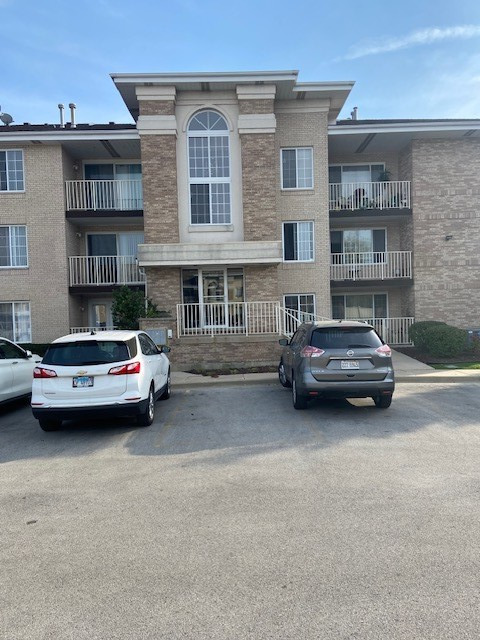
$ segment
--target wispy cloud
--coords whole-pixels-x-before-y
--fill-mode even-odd
[[[391,37],[383,38],[367,44],[360,44],[354,47],[345,55],[338,59],[351,60],[378,54],[391,52],[412,47],[431,44],[448,40],[465,39],[480,37],[480,25],[462,25],[457,26],[442,28],[433,27],[414,31],[401,37]]]

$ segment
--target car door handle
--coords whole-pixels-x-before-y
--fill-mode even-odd
[[[18,361],[14,361],[13,363],[12,361],[12,365],[14,365],[18,364]]]

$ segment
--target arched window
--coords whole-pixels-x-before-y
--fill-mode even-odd
[[[190,198],[191,224],[230,224],[231,218],[229,133],[227,122],[218,112],[211,110],[204,110],[194,115],[190,121],[188,128],[189,184]]]

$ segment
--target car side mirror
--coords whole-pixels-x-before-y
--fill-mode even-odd
[[[171,350],[171,348],[167,346],[163,345],[161,348],[161,352],[166,354],[170,352]]]
[[[31,351],[30,350],[26,350],[25,353],[26,353],[26,357],[28,358],[32,358],[32,354],[33,355]]]
[[[282,346],[287,346],[289,344],[289,340],[287,338],[283,338],[279,340],[279,344]]]

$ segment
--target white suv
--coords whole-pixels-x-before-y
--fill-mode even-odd
[[[171,389],[170,364],[166,354],[171,350],[167,347],[158,348],[147,334],[141,331],[104,331],[97,333],[71,334],[55,340],[48,348],[40,364],[34,369],[31,405],[34,417],[38,419],[41,427],[45,432],[59,429],[63,420],[77,418],[81,416],[111,416],[126,417],[135,416],[139,425],[148,426],[153,423],[156,398],[169,398]]]

